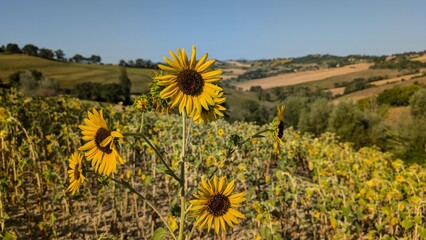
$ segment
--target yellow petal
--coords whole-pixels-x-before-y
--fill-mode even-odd
[[[216,234],[219,235],[220,226],[219,223],[219,218],[215,217],[214,220],[214,226]]]
[[[206,80],[206,79],[218,76],[218,75],[222,74],[222,70],[218,69],[215,70],[207,72],[201,74],[202,78]]]
[[[222,195],[224,188],[225,190],[226,181],[226,177],[221,177],[219,182],[218,193],[221,193]]]
[[[195,69],[196,69],[200,68],[198,67],[205,63],[206,60],[208,56],[208,53],[206,53],[206,55],[205,53],[197,63],[195,67]]]
[[[235,187],[235,180],[232,180],[227,186],[223,193],[223,195],[228,196],[231,194]]]
[[[193,44],[192,48],[192,52],[190,60],[189,68],[191,69],[195,69],[194,68],[196,64],[196,48]]]
[[[216,60],[209,60],[207,61],[203,64],[199,66],[196,70],[197,72],[202,73],[208,69],[212,66],[214,65],[215,61]]]

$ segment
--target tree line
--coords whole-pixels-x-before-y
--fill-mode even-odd
[[[8,44],[0,46],[0,53],[13,54],[24,54],[51,60],[63,61],[80,63],[91,64],[103,64],[101,56],[97,55],[93,55],[86,57],[80,54],[76,54],[72,57],[66,58],[64,51],[60,49],[54,50],[47,48],[39,48],[38,46],[31,44],[27,44],[20,48],[18,44],[14,43],[8,43]],[[138,68],[144,68],[157,69],[157,63],[152,62],[151,60],[147,60],[139,58],[134,61],[130,59],[127,63],[125,60],[120,60],[118,64],[120,66]]]

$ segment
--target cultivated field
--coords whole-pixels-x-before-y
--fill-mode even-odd
[[[343,96],[332,101],[335,103],[337,103],[343,100],[351,99],[353,101],[357,101],[362,99],[376,96],[380,93],[387,89],[389,89],[396,86],[405,86],[412,85],[416,80],[416,82],[426,84],[426,77],[422,77],[418,78],[412,79],[406,81],[400,82],[396,82],[391,84],[387,84],[369,88],[359,91],[354,92]]]
[[[424,62],[426,62],[426,54],[425,54],[423,55],[422,55],[413,59],[412,60]]]
[[[338,68],[324,69],[309,71],[300,72],[296,73],[282,74],[275,76],[266,78],[258,79],[240,83],[236,83],[235,86],[244,90],[249,90],[253,86],[262,86],[263,89],[267,89],[276,87],[294,85],[302,83],[310,82],[319,80],[335,76],[347,74],[367,70],[371,65],[367,63],[361,63]]]

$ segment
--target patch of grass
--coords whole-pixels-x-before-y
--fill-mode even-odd
[[[4,83],[8,83],[10,74],[20,70],[28,70],[35,69],[42,72],[48,77],[52,78],[58,81],[61,88],[68,89],[72,89],[78,84],[84,82],[114,83],[118,83],[120,74],[120,66],[103,65],[85,64],[65,62],[55,61],[24,55],[17,54],[7,55],[0,55],[0,78]],[[127,72],[132,84],[132,92],[136,93],[146,91],[151,80],[150,76],[156,71],[151,69],[127,68]]]

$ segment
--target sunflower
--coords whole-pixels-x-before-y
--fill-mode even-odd
[[[283,114],[285,109],[285,105],[283,105],[277,107],[278,111],[277,112],[277,116],[274,120],[273,122],[273,126],[272,130],[274,139],[275,140],[274,145],[274,152],[279,152],[280,150],[280,145],[282,144],[282,140],[284,132],[284,127]]]
[[[241,202],[246,201],[245,192],[243,192],[231,195],[235,187],[235,179],[228,184],[225,177],[221,177],[219,181],[216,176],[211,180],[202,179],[202,183],[199,187],[198,194],[194,194],[195,200],[191,200],[190,202],[194,206],[190,209],[194,212],[193,216],[198,216],[198,218],[194,224],[201,229],[207,226],[209,233],[212,225],[214,224],[215,232],[219,235],[219,231],[226,232],[226,225],[233,227],[234,225],[239,223],[238,218],[246,218],[243,214],[236,210],[236,208],[241,206]]]
[[[225,131],[221,128],[217,131],[217,135],[220,137],[223,136],[224,132]]]
[[[92,161],[92,166],[95,170],[97,172],[105,176],[109,176],[112,172],[116,172],[117,163],[123,164],[124,162],[116,149],[114,142],[114,138],[123,138],[122,134],[116,131],[110,131],[104,119],[102,110],[98,111],[93,108],[93,113],[89,111],[87,116],[90,118],[85,118],[84,121],[86,125],[79,125],[79,127],[82,131],[83,136],[83,140],[88,141],[86,144],[79,148],[79,150],[86,151],[85,155],[87,159]]]
[[[194,111],[192,115],[191,116],[196,123],[200,124],[201,122],[208,123],[208,122],[216,120],[218,116],[224,116],[223,112],[227,109],[222,105],[226,100],[226,98],[222,97],[223,93],[223,91],[218,93],[217,92],[217,96],[214,99],[215,105],[211,106],[209,110],[202,109],[201,112]]]
[[[164,99],[170,99],[170,105],[172,109],[178,105],[180,114],[185,108],[187,115],[191,115],[194,110],[200,113],[202,109],[209,110],[211,106],[216,105],[214,100],[218,93],[224,89],[212,83],[221,80],[220,75],[223,72],[219,69],[215,70],[209,70],[214,64],[216,60],[207,60],[208,54],[204,54],[197,62],[196,57],[196,50],[195,46],[192,46],[192,53],[189,60],[184,49],[177,49],[178,56],[176,56],[174,52],[169,51],[172,59],[165,57],[163,59],[169,66],[159,64],[158,67],[168,73],[167,75],[159,76],[155,76],[153,80],[158,80],[158,85],[166,87],[160,92],[160,97]]]
[[[79,187],[83,182],[85,178],[82,173],[82,157],[78,152],[74,152],[71,156],[69,165],[70,169],[68,172],[70,179],[70,185],[67,189],[67,191],[71,192],[72,196],[73,195],[78,191]]]

